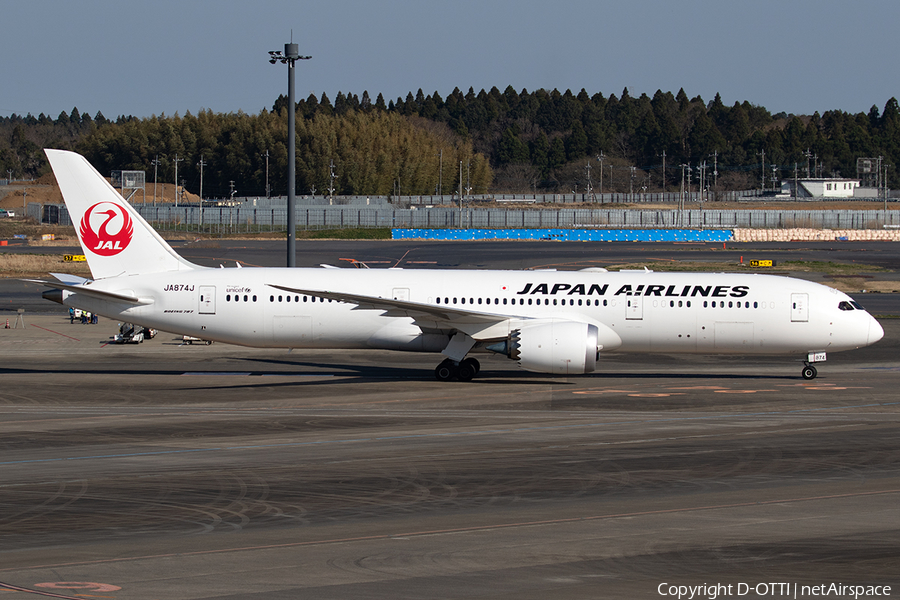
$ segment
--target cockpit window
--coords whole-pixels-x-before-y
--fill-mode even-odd
[[[839,309],[845,311],[850,311],[854,310],[854,306],[852,306],[851,302],[845,301],[841,301],[838,306]]]
[[[859,310],[865,310],[863,306],[861,306],[858,302],[854,301],[850,301],[850,304],[854,307]]]

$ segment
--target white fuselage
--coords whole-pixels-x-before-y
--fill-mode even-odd
[[[297,268],[228,268],[124,276],[93,281],[91,288],[140,297],[140,305],[103,300],[69,291],[63,293],[64,303],[117,319],[180,334],[253,347],[324,348],[366,348],[442,352],[453,330],[436,322],[433,327],[392,310],[366,308],[309,294],[289,293],[276,287],[355,294],[511,317],[500,329],[494,328],[477,339],[503,339],[516,324],[536,319],[574,321],[600,325],[608,333],[600,351],[632,352],[777,354],[839,351],[867,346],[884,335],[880,325],[864,310],[846,306],[852,300],[844,293],[822,285],[785,277],[751,274],[702,273],[434,270]]]

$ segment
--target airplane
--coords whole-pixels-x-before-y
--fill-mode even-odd
[[[712,273],[664,273],[647,270],[610,272],[599,267],[572,271],[538,270],[424,270],[345,268],[211,268],[193,264],[178,255],[85,158],[73,152],[46,149],[47,154],[94,279],[53,273],[57,281],[39,281],[52,288],[43,294],[47,299],[141,326],[212,341],[264,348],[374,349],[439,353],[445,358],[434,370],[437,380],[470,381],[481,368],[473,353],[490,352],[504,355],[527,371],[567,376],[593,372],[604,353],[654,353],[796,355],[803,360],[802,379],[813,379],[828,353],[869,346],[883,337],[883,327],[858,303],[840,291],[813,282],[764,274]]]

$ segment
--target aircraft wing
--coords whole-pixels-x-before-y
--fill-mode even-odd
[[[267,284],[271,287],[292,293],[325,298],[336,301],[355,304],[357,309],[383,310],[390,316],[407,316],[414,319],[423,327],[429,322],[469,332],[471,330],[483,330],[491,326],[508,321],[511,316],[462,309],[446,306],[425,304],[403,300],[348,293],[294,288],[275,284]]]

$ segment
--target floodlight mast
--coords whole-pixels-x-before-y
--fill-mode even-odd
[[[296,106],[294,94],[295,81],[294,74],[294,65],[297,60],[308,60],[312,56],[299,56],[298,44],[288,43],[284,45],[284,52],[278,51],[269,51],[269,63],[274,64],[280,62],[288,65],[288,160],[287,237],[287,267],[296,267],[296,259],[295,172],[295,156],[296,152],[295,143],[295,120]]]

